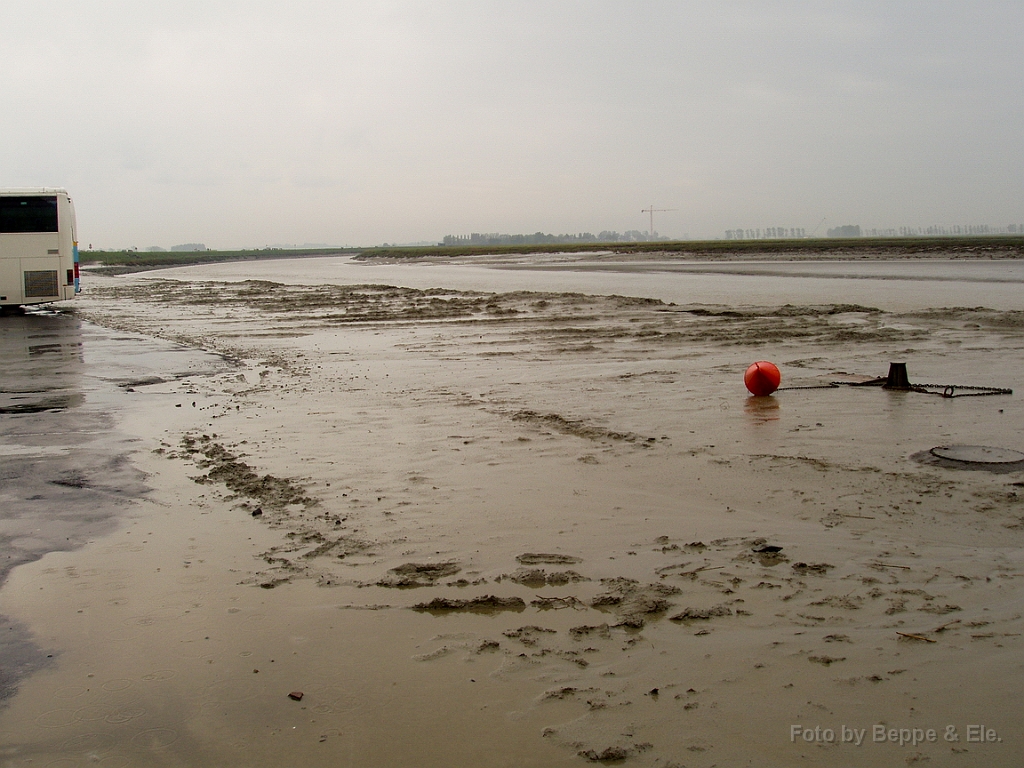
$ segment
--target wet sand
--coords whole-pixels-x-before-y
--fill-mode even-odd
[[[116,428],[119,397],[135,383],[190,375],[224,366],[222,361],[189,348],[175,346],[143,336],[112,333],[67,314],[38,309],[24,314],[8,313],[0,316],[0,358],[5,363],[0,379],[0,586],[15,567],[36,560],[51,552],[73,550],[116,529],[130,502],[146,492],[142,474],[129,459],[137,447]],[[53,654],[35,644],[30,628],[10,617],[0,616],[5,632],[0,635],[0,702],[12,696],[23,677],[53,663]]]
[[[792,389],[753,399],[741,388],[742,371],[755,358],[779,362],[788,387],[884,376],[890,361],[907,361],[912,382],[1013,386],[1024,358],[1024,320],[1019,310],[929,309],[899,313],[841,304],[778,307],[683,305],[607,296],[205,282],[134,277],[94,281],[74,311],[99,324],[218,353],[237,362],[233,370],[133,387],[117,428],[139,441],[132,459],[150,489],[111,534],[14,569],[0,595],[0,611],[25,625],[55,662],[26,678],[0,715],[0,765],[433,765],[528,766],[610,764],[649,766],[900,764],[1016,766],[1024,756],[1016,710],[1022,688],[1023,473],[960,469],[914,458],[934,446],[963,442],[1022,450],[1019,395],[954,398],[873,388]]]

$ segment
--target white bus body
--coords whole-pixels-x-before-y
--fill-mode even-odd
[[[34,188],[30,189],[0,189],[0,307],[51,302],[72,299],[79,290],[79,271],[76,226],[73,204],[67,192],[58,188]]]

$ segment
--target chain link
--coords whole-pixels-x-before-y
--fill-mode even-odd
[[[958,397],[998,395],[1013,395],[1013,389],[982,386],[937,384],[913,384],[907,391],[916,391],[921,393],[938,395],[947,399]],[[882,386],[882,380],[863,382],[855,382],[835,381],[822,385],[814,385],[781,387],[776,391],[788,391],[818,389],[832,389],[847,386],[857,387],[870,386]],[[941,392],[932,392],[927,390],[941,390]],[[958,392],[958,390],[970,390],[967,392]]]
[[[994,395],[1013,395],[1013,389],[977,386],[955,385],[943,385],[921,384],[916,386],[926,389],[941,389],[943,392],[929,392],[929,394],[938,394],[945,398]],[[972,390],[968,392],[957,393],[956,390]]]

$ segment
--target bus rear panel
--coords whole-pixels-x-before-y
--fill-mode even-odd
[[[72,201],[65,190],[54,188],[0,190],[0,306],[6,307],[60,301],[73,298],[79,289],[79,268],[75,217]]]

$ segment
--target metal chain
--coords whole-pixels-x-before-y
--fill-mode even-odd
[[[961,385],[913,384],[908,391],[916,391],[927,394],[933,394],[948,398],[975,396],[1000,395],[1012,395],[1014,390],[1007,388],[1000,388],[983,386]],[[844,386],[866,386],[862,383],[838,381],[834,381],[827,384],[785,387],[781,387],[776,391],[785,391],[838,388]],[[929,389],[943,390],[940,392],[928,392]],[[961,393],[956,390],[971,390]]]
[[[944,386],[925,384],[920,384],[920,388],[927,388],[942,389],[942,392],[929,392],[929,394],[937,394],[945,398],[994,395],[1013,395],[1013,389],[989,387],[948,385]],[[957,393],[957,389],[963,389],[972,390],[971,392]]]
[[[918,386],[924,388],[948,390],[960,389],[967,390],[979,390],[983,394],[1012,394],[1013,389],[982,386],[957,385],[943,384],[945,385],[932,384],[916,384],[912,386]]]

